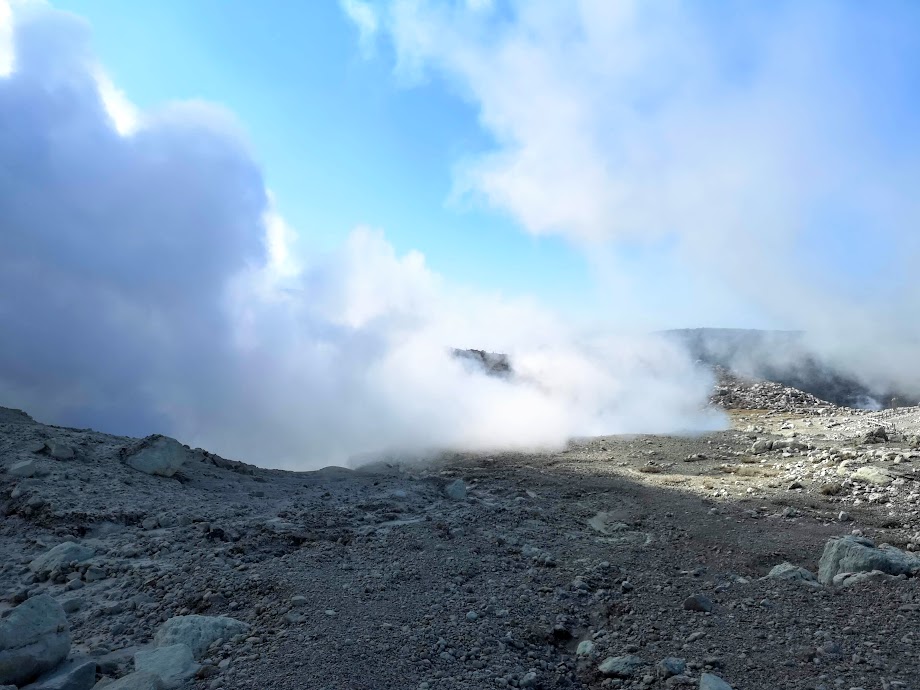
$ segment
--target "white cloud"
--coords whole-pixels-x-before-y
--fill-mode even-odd
[[[920,174],[915,90],[920,62],[909,28],[918,20],[917,6],[902,2],[882,14],[866,4],[778,3],[721,9],[700,3],[516,0],[503,3],[501,15],[465,3],[434,0],[391,0],[381,11],[381,24],[396,48],[396,71],[401,76],[437,75],[478,109],[480,124],[495,139],[493,148],[465,156],[456,179],[457,189],[513,216],[528,233],[562,235],[595,255],[599,244],[667,243],[692,274],[720,275],[725,286],[779,322],[811,330],[863,375],[890,380],[911,371],[920,351],[920,327],[902,316],[920,310],[920,288],[913,278],[920,242],[913,226],[920,206],[915,190]],[[902,354],[895,359],[879,353],[880,337]],[[700,303],[694,318],[705,322],[708,305]],[[920,373],[910,373],[911,384],[920,390]]]
[[[273,208],[260,171],[232,116],[206,103],[184,103],[133,115],[134,130],[119,129],[88,44],[86,26],[73,16],[46,9],[15,17],[16,69],[0,83],[0,168],[16,173],[0,176],[0,332],[16,335],[0,339],[0,403],[25,408],[46,420],[138,435],[158,431],[224,454],[266,465],[313,468],[379,449],[531,447],[564,442],[571,435],[624,431],[655,431],[720,423],[701,410],[709,381],[682,356],[656,340],[583,342],[562,319],[525,299],[509,299],[448,284],[427,266],[421,252],[397,253],[379,230],[357,229],[335,253],[313,254]],[[513,383],[471,371],[448,352],[451,346],[484,348],[511,353],[522,379]]]
[[[365,53],[369,53],[373,48],[379,26],[379,19],[374,9],[369,3],[362,0],[340,0],[340,4],[343,10],[359,31],[359,38],[362,49]]]
[[[15,54],[15,50],[13,42],[13,21],[12,10],[9,4],[6,0],[0,0],[0,77],[6,76],[12,72],[14,66]]]

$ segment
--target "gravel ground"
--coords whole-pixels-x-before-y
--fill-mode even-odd
[[[864,440],[886,415],[822,406],[791,411],[776,398],[773,410],[732,410],[730,430],[694,437],[646,436],[584,439],[559,452],[533,454],[447,455],[426,460],[296,473],[260,469],[191,449],[173,477],[147,475],[126,462],[137,442],[92,431],[44,426],[15,411],[0,411],[0,492],[5,518],[0,525],[0,616],[41,593],[63,603],[73,642],[70,654],[95,660],[98,681],[134,671],[133,654],[154,644],[154,635],[168,618],[192,614],[225,615],[249,624],[248,632],[217,641],[199,655],[196,675],[183,685],[196,688],[442,689],[514,687],[627,688],[707,687],[713,673],[735,688],[918,688],[919,581],[903,575],[843,588],[764,578],[772,567],[787,561],[815,572],[828,538],[854,533],[910,551],[917,548],[920,455],[894,421],[888,441]],[[32,560],[67,540],[93,549],[87,560],[36,573]],[[915,419],[916,411],[902,410],[899,419]]]

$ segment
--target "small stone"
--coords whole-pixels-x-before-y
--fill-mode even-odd
[[[733,690],[731,686],[718,676],[710,673],[703,673],[700,678],[699,690]]]
[[[519,682],[519,688],[532,688],[536,686],[537,682],[537,674],[534,672],[527,672]]]
[[[477,620],[479,616],[478,615],[475,611],[470,611],[465,616],[466,620],[471,622]]]
[[[192,650],[188,645],[180,643],[137,652],[134,657],[135,670],[149,672],[158,676],[166,688],[177,688],[194,675],[198,668],[194,661]]]
[[[467,496],[467,488],[462,479],[457,479],[447,485],[444,490],[446,495],[453,500],[464,500]]]
[[[589,656],[593,654],[595,650],[595,643],[590,640],[584,640],[578,643],[576,650],[576,656]]]
[[[693,595],[684,600],[682,605],[685,610],[701,612],[711,612],[713,608],[713,603],[709,598],[701,594]]]
[[[641,669],[647,665],[643,659],[633,655],[608,657],[597,668],[603,675],[618,678],[630,678],[636,676]]]
[[[799,567],[787,562],[785,562],[772,568],[768,575],[763,579],[777,579],[795,582],[809,587],[820,588],[821,586],[814,574],[804,568]]]
[[[841,511],[838,516],[838,522],[847,522],[852,521],[852,517],[849,513],[845,511]]]
[[[686,669],[686,664],[685,660],[674,657],[666,657],[657,663],[655,668],[656,674],[659,678],[664,679],[683,674]]]

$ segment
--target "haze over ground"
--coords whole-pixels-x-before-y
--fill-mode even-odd
[[[916,279],[918,150],[916,33],[920,12],[914,3],[775,3],[768,6],[588,2],[347,2],[293,9],[286,3],[11,3],[0,16],[0,404],[24,408],[46,421],[141,435],[157,431],[257,464],[310,468],[378,449],[479,448],[557,445],[572,435],[709,428],[720,421],[701,411],[711,380],[685,354],[645,331],[674,326],[755,326],[805,329],[823,355],[869,383],[917,390],[920,286]],[[471,372],[449,355],[455,345],[510,353],[523,381],[507,382]]]

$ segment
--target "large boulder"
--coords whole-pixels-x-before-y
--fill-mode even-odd
[[[143,439],[136,445],[123,451],[125,463],[132,468],[147,474],[168,477],[172,477],[183,465],[189,455],[189,451],[184,446],[174,439],[160,435],[152,435]]]
[[[33,683],[27,686],[22,690],[90,690],[96,683],[96,675],[97,663],[92,660],[84,658],[70,660],[41,677]]]
[[[56,666],[65,659],[70,649],[71,641],[68,622],[63,608],[49,595],[41,595],[29,599],[15,608],[8,617],[0,621],[0,683],[23,685]]]
[[[32,560],[29,565],[30,569],[39,576],[46,576],[55,570],[62,570],[74,563],[80,563],[93,557],[96,553],[92,548],[73,542],[65,542],[54,547],[48,551]]]
[[[186,644],[175,644],[137,652],[134,657],[135,670],[153,673],[159,677],[166,688],[175,688],[180,686],[188,679],[194,675],[198,667],[194,660],[191,648]]]
[[[152,673],[139,671],[129,674],[111,683],[105,681],[101,681],[94,686],[92,690],[135,690],[164,690],[163,684],[158,676]]]
[[[249,624],[226,616],[216,616],[188,615],[170,618],[162,625],[155,635],[154,642],[157,647],[162,647],[179,644],[185,644],[191,649],[195,659],[200,658],[212,643],[219,639],[226,639],[247,632],[250,628]]]
[[[818,579],[822,584],[832,585],[835,576],[841,573],[868,572],[876,570],[890,575],[913,574],[920,570],[920,559],[893,547],[885,545],[878,547],[870,540],[862,537],[848,535],[843,537],[830,539],[827,543],[819,563]]]

